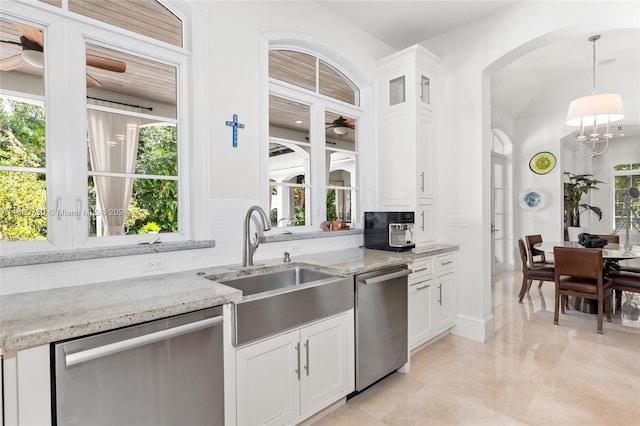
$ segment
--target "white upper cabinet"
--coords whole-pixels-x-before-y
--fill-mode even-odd
[[[394,54],[378,62],[380,118],[380,137],[379,144],[380,162],[379,189],[382,208],[390,210],[415,211],[414,239],[417,245],[426,245],[434,242],[435,234],[435,207],[436,203],[435,184],[435,149],[437,141],[437,134],[435,126],[435,83],[440,59],[420,46],[416,45]]]

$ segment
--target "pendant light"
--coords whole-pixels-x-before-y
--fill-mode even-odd
[[[609,140],[612,136],[609,129],[610,123],[624,119],[624,114],[622,100],[620,94],[596,94],[596,41],[600,39],[600,35],[592,35],[588,40],[593,43],[593,90],[592,95],[575,99],[570,104],[566,119],[567,126],[580,126],[580,133],[577,137],[582,154],[592,157],[602,155],[607,150]]]

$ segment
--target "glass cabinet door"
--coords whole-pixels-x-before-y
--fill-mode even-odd
[[[404,103],[406,99],[405,82],[405,76],[401,76],[396,78],[389,81],[389,107],[400,103]]]
[[[420,75],[420,101],[427,105],[431,105],[430,81],[430,79],[428,76]]]

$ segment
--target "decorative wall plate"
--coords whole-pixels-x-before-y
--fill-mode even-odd
[[[531,189],[527,189],[519,194],[519,202],[522,209],[531,211],[535,211],[540,209],[544,207],[546,202],[545,197],[543,191]]]
[[[529,167],[534,173],[542,175],[549,173],[556,165],[556,158],[552,153],[548,152],[539,152],[532,157],[529,163]]]

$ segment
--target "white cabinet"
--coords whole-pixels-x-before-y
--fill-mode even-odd
[[[407,210],[416,212],[416,225],[413,237],[417,245],[426,245],[434,242],[435,217],[434,213],[435,199],[435,109],[433,93],[433,82],[440,60],[422,47],[416,45],[383,59],[378,63],[379,83],[381,90],[380,151],[380,193],[383,207],[388,210]]]
[[[288,424],[300,422],[350,393],[349,363],[353,363],[353,346],[350,339],[349,327],[353,327],[353,311],[346,313],[240,348],[236,352],[236,389],[237,425]]]
[[[456,264],[456,253],[451,253],[433,257],[418,258],[409,266],[413,271],[409,278],[409,318],[408,322],[409,334],[409,348],[413,349],[455,326],[456,314],[455,292],[456,276],[455,268]]]
[[[4,411],[4,425],[51,425],[51,395],[50,372],[50,356],[49,345],[44,345],[15,352],[4,353],[2,359],[2,402],[1,406]]]
[[[455,267],[456,265],[456,256],[454,253],[438,256],[434,259],[435,267],[434,296],[432,300],[432,325],[434,334],[438,334],[455,325],[456,303],[455,297],[456,277]]]
[[[409,277],[408,327],[409,339],[409,348],[412,349],[425,342],[431,335],[431,314],[433,278],[433,258],[423,258],[417,260],[411,265],[412,273]]]

